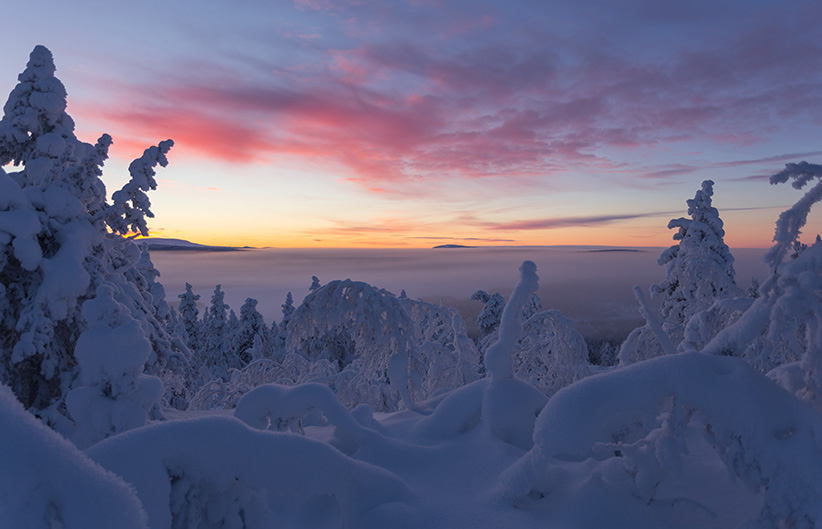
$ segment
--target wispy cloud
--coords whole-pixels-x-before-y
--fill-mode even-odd
[[[296,40],[293,59],[279,52],[274,60],[263,57],[272,44],[261,37],[244,54],[232,51],[231,60],[209,66],[178,61],[175,72],[159,72],[124,88],[106,118],[121,125],[122,134],[144,137],[170,136],[184,149],[231,162],[260,162],[279,154],[294,155],[342,169],[344,178],[376,192],[390,192],[410,181],[554,174],[566,170],[626,173],[626,166],[612,153],[674,145],[686,141],[718,142],[736,146],[756,143],[796,121],[822,122],[822,78],[816,66],[822,51],[806,12],[814,6],[802,1],[775,18],[767,8],[746,15],[737,3],[722,3],[712,23],[724,30],[705,40],[676,35],[684,27],[709,30],[690,10],[671,7],[650,8],[647,2],[627,2],[622,14],[603,2],[595,3],[595,22],[609,28],[607,16],[637,18],[629,23],[637,34],[592,35],[587,31],[553,34],[542,25],[549,22],[549,10],[520,4],[509,10],[436,10],[424,2],[388,4],[377,9],[359,2],[298,0],[295,5],[303,11],[329,14],[334,21],[346,20],[359,27],[356,40],[336,30],[334,40],[319,39],[317,30],[288,33],[312,37],[276,41],[279,47]],[[633,167],[639,177],[663,180],[705,168],[684,163],[656,168]],[[641,32],[657,26],[673,32],[657,39],[660,50],[636,51],[647,36]],[[563,5],[568,27],[582,29],[589,22],[577,6]],[[714,164],[723,167],[782,160],[784,155]],[[431,27],[431,39],[419,38],[421,30]]]
[[[599,225],[610,224],[615,222],[640,218],[676,215],[678,212],[651,212],[649,213],[581,216],[555,217],[498,222],[476,221],[476,224],[482,226],[487,229],[512,231],[539,230],[576,227],[590,227]]]

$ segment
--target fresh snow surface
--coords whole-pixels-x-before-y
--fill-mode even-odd
[[[146,516],[133,488],[122,479],[94,462],[66,439],[41,423],[22,407],[8,387],[0,385],[0,484],[0,527],[33,529],[76,528],[98,528],[147,529]]]
[[[265,384],[245,393],[233,411],[184,412],[168,409],[166,419],[102,438],[83,453],[28,415],[5,387],[0,394],[0,449],[4,455],[0,477],[0,527],[268,528],[273,527],[328,528],[614,528],[649,529],[812,527],[822,518],[822,420],[815,410],[739,359],[694,352],[669,355],[587,376],[549,397],[507,370],[523,325],[519,315],[537,285],[536,267],[527,261],[521,268],[522,277],[501,320],[492,375],[420,401],[404,411],[376,414],[366,404],[349,411],[326,385],[314,383],[291,386]],[[84,303],[83,314],[89,323],[88,336],[127,333],[127,321],[106,287],[99,287],[97,297]],[[94,387],[115,371],[132,371],[131,363],[146,354],[135,348],[119,366],[78,342],[83,387]],[[136,386],[117,390],[121,397],[137,403]]]

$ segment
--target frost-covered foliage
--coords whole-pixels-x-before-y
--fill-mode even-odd
[[[693,199],[687,200],[689,218],[672,219],[668,225],[668,229],[679,228],[673,237],[678,243],[664,251],[657,262],[661,265],[667,265],[665,280],[651,287],[652,296],[661,296],[661,327],[675,348],[683,339],[686,324],[693,315],[710,307],[716,300],[742,296],[743,292],[735,283],[734,259],[724,240],[724,227],[716,208],[712,206],[713,181],[705,180]],[[624,343],[620,352],[620,363],[628,364],[660,355],[665,350],[657,338],[658,334],[647,325],[632,332]]]
[[[439,391],[457,387],[477,379],[480,374],[480,357],[475,345],[467,336],[464,322],[456,310],[407,298],[397,298],[389,292],[377,289],[365,283],[346,280],[331,282],[311,292],[295,311],[289,297],[283,307],[283,321],[279,328],[282,346],[275,357],[282,369],[272,369],[279,378],[265,382],[281,382],[283,378],[305,382],[304,373],[312,373],[332,388],[343,403],[352,407],[365,402],[378,410],[395,410],[398,406],[413,407],[413,402],[425,399]],[[321,363],[317,368],[306,369],[302,362]],[[327,366],[332,366],[335,372],[333,376],[327,373]],[[286,375],[289,368],[298,370],[291,376]]]
[[[769,264],[772,271],[776,271],[777,267],[784,261],[790,250],[801,244],[799,240],[802,228],[805,226],[811,207],[822,199],[822,165],[801,162],[786,164],[786,168],[770,178],[770,184],[784,183],[793,179],[792,186],[796,189],[802,189],[815,178],[819,180],[796,204],[782,213],[777,221],[774,239],[775,244],[766,256],[765,261]]]
[[[479,301],[485,304],[477,318],[476,323],[477,327],[483,335],[488,335],[498,328],[501,318],[505,303],[504,299],[501,294],[497,293],[490,295],[485,290],[479,290],[473,293],[470,299]]]
[[[551,310],[534,314],[524,323],[521,337],[513,350],[514,373],[516,378],[525,381],[549,395],[568,385],[589,375],[588,346],[571,321],[556,310]]]
[[[479,378],[482,363],[479,351],[472,340],[468,338],[465,324],[462,318],[455,309],[408,298],[400,297],[400,303],[414,324],[413,347],[410,357],[411,378],[410,383],[412,396],[415,401],[424,400],[438,392],[462,386]]]
[[[338,378],[338,367],[326,360],[310,361],[300,354],[292,353],[277,361],[269,359],[256,360],[242,369],[230,369],[228,381],[218,377],[210,379],[200,387],[192,399],[191,409],[199,410],[222,409],[234,409],[241,398],[247,393],[257,387],[265,384],[296,385],[308,382],[320,381],[322,382],[333,381]],[[358,404],[353,401],[352,406]],[[349,398],[346,403],[352,402]]]
[[[344,376],[336,382],[338,393],[357,395],[361,402],[368,404],[379,410],[396,410],[402,396],[406,406],[411,406],[408,390],[408,353],[413,346],[414,324],[397,299],[388,292],[376,289],[365,283],[348,280],[336,280],[311,292],[295,311],[289,324],[285,349],[286,353],[302,353],[309,361],[326,360],[336,365],[341,372],[355,370],[358,376]],[[396,375],[389,373],[393,361]]]
[[[497,292],[492,295],[483,290],[478,290],[472,294],[470,299],[480,301],[484,304],[483,308],[477,318],[476,323],[484,338],[494,333],[498,328],[500,324],[503,311],[505,307],[505,301],[503,296]],[[522,313],[522,320],[524,321],[542,310],[541,300],[537,294],[533,293],[524,307]],[[484,352],[485,347],[482,347],[482,343],[488,344],[493,343],[497,337],[485,340],[481,340],[481,348]]]
[[[0,380],[10,386],[24,406],[47,417],[52,424],[65,432],[73,427],[67,419],[64,398],[75,385],[79,373],[74,352],[78,338],[88,327],[80,309],[84,301],[94,297],[99,285],[108,285],[115,300],[127,308],[124,318],[133,319],[152,346],[146,360],[146,369],[153,374],[185,368],[185,351],[167,334],[163,293],[154,280],[147,258],[133,242],[109,231],[107,226],[116,221],[142,224],[140,213],[125,217],[125,211],[106,203],[105,187],[100,178],[111,138],[104,134],[95,146],[77,140],[72,119],[66,113],[66,91],[56,76],[51,52],[37,45],[6,104],[0,126],[0,165],[10,163],[22,169],[8,174],[0,169]],[[132,182],[137,182],[165,160],[150,148],[132,172]],[[169,140],[160,151],[166,152],[171,145]]]

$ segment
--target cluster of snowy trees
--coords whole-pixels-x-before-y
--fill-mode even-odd
[[[712,206],[713,182],[706,180],[688,204],[688,216],[670,221],[676,243],[659,257],[668,274],[650,293],[661,301],[657,314],[638,287],[637,299],[647,323],[623,342],[616,367],[592,366],[584,339],[560,312],[541,308],[536,265],[526,260],[510,300],[478,290],[472,297],[485,305],[476,324],[483,335],[472,340],[458,311],[347,279],[321,284],[314,276],[309,295],[297,306],[289,294],[281,321],[266,324],[251,298],[235,314],[218,284],[207,306],[188,284],[176,311],[169,306],[148,252],[138,247],[129,235],[146,234],[156,165],[166,166],[171,140],[150,148],[128,168],[132,179],[108,201],[101,177],[111,138],[104,134],[94,146],[76,139],[50,51],[38,45],[5,106],[0,126],[0,165],[20,168],[0,175],[0,525],[14,527],[371,527],[442,527],[457,519],[471,526],[544,526],[550,519],[563,526],[607,526],[617,520],[630,527],[814,527],[822,523],[822,240],[807,246],[799,240],[812,206],[822,198],[822,165],[790,164],[771,181],[811,189],[777,220],[768,279],[747,293],[738,287],[718,210]]]

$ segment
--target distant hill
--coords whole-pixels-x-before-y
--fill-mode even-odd
[[[239,251],[247,248],[230,247],[224,246],[212,246],[199,244],[180,239],[160,238],[149,238],[134,239],[139,244],[147,244],[150,251],[214,251],[218,252],[227,251]]]
[[[585,251],[595,253],[608,252],[645,252],[646,250],[639,249],[633,248],[607,248],[603,249],[594,249],[587,250]]]
[[[436,249],[440,249],[447,248],[445,249],[460,248],[476,248],[475,246],[471,246],[455,244],[446,244],[442,245],[439,245],[432,248]]]

